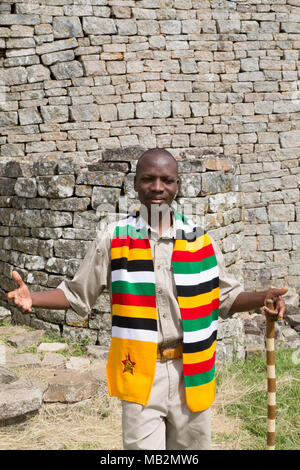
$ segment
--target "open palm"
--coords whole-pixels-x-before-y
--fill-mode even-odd
[[[21,276],[15,271],[13,271],[12,276],[14,280],[17,284],[18,288],[8,293],[8,297],[9,299],[13,299],[16,306],[21,309],[24,313],[28,313],[32,312],[32,301],[30,292],[27,286],[24,282]]]

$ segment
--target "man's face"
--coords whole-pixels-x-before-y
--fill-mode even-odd
[[[137,193],[142,204],[146,206],[148,210],[155,209],[155,207],[164,204],[170,205],[172,202],[177,192],[179,181],[177,171],[177,165],[172,159],[165,155],[159,155],[152,157],[144,158],[140,165],[134,180],[134,188]]]

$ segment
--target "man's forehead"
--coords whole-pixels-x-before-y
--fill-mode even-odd
[[[159,154],[153,155],[149,154],[149,155],[145,154],[139,159],[137,167],[137,173],[148,171],[166,171],[171,172],[175,171],[177,174],[177,164],[176,160],[172,157],[165,154]]]

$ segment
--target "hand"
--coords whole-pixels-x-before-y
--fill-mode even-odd
[[[18,287],[18,288],[8,293],[7,297],[14,300],[15,305],[23,311],[23,313],[28,313],[32,312],[32,300],[30,292],[27,286],[24,282],[20,274],[13,270],[12,274],[13,280],[17,283]]]
[[[263,309],[265,313],[271,320],[275,321],[278,319],[282,319],[286,309],[285,303],[281,296],[285,294],[289,288],[285,287],[281,289],[272,288],[268,290],[264,301],[264,305]]]

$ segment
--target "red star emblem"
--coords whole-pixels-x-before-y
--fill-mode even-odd
[[[132,361],[129,354],[127,356],[126,354],[126,359],[121,362],[124,364],[124,368],[123,373],[128,372],[132,374],[133,376],[133,370],[136,363]]]

